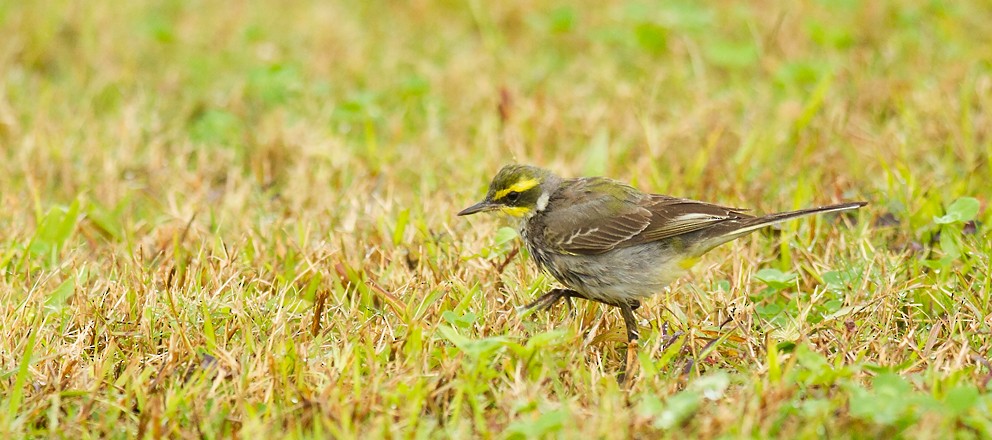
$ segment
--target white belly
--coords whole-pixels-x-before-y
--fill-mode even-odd
[[[609,302],[620,300],[640,300],[661,292],[667,286],[687,272],[682,259],[676,257],[668,248],[653,243],[620,249],[601,255],[583,256],[561,255],[549,256],[557,262],[549,265],[549,271],[558,281],[590,298],[605,300]]]

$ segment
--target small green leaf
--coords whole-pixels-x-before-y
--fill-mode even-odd
[[[249,70],[246,75],[248,83],[245,91],[247,96],[267,105],[274,105],[283,104],[289,100],[300,95],[304,81],[299,71],[295,66],[280,64],[275,64]]]
[[[958,258],[961,254],[959,247],[954,238],[955,235],[945,230],[940,235],[939,241],[941,249],[947,257],[954,259]]]
[[[720,290],[726,292],[731,292],[731,284],[729,280],[723,279],[724,280],[720,280],[715,283],[715,289]]]
[[[801,345],[795,351],[797,362],[805,368],[814,372],[818,372],[822,370],[828,370],[832,368],[824,357],[819,353],[812,350],[807,345]]]
[[[961,197],[953,202],[948,206],[946,215],[939,217],[934,217],[934,222],[938,224],[949,224],[957,222],[966,222],[974,219],[978,213],[980,208],[980,204],[978,200],[972,197]]]
[[[730,384],[730,377],[726,372],[718,371],[704,376],[692,383],[692,388],[700,392],[705,399],[713,401],[720,399],[724,394]]]
[[[758,271],[755,275],[757,279],[765,283],[770,287],[776,290],[782,290],[792,285],[796,279],[796,275],[790,272],[783,272],[779,270],[771,268],[766,268]]]
[[[470,344],[471,340],[459,334],[456,330],[448,326],[442,325],[438,326],[438,330],[444,338],[448,340],[461,350],[465,351]]]
[[[426,94],[430,91],[430,82],[424,77],[420,75],[412,74],[406,77],[399,85],[400,93],[407,97],[420,97]]]
[[[783,312],[786,308],[782,305],[777,303],[769,303],[756,306],[755,310],[761,318],[766,319],[771,319],[776,317]]]
[[[784,353],[790,353],[794,351],[797,345],[794,341],[780,341],[776,346],[776,351]]]
[[[46,255],[52,252],[56,252],[62,248],[75,230],[79,217],[80,206],[78,199],[67,207],[61,206],[53,207],[42,217],[29,249],[33,255]]]
[[[949,212],[958,215],[962,222],[973,220],[979,212],[980,204],[976,198],[970,197],[962,197],[953,202],[948,209]]]
[[[815,87],[822,77],[830,72],[832,67],[826,60],[815,58],[816,59],[790,61],[782,64],[774,73],[775,84],[779,87],[786,90],[794,88],[802,90],[807,90]]]
[[[518,232],[516,229],[509,227],[501,227],[496,233],[494,237],[494,246],[501,246],[507,244],[519,236]]]
[[[658,24],[650,22],[643,22],[636,25],[634,29],[634,35],[639,46],[646,51],[655,54],[659,54],[665,52],[668,46],[668,39],[669,33],[668,29]]]
[[[839,299],[832,299],[825,302],[822,307],[822,311],[825,315],[829,316],[835,313],[841,309],[843,305],[843,301]]]
[[[664,404],[659,397],[649,393],[643,396],[638,403],[637,408],[638,414],[645,418],[649,418],[661,413],[664,409]]]
[[[934,269],[945,269],[949,267],[957,257],[953,255],[947,255],[937,260],[927,260],[922,262],[924,266]]]
[[[857,418],[871,421],[883,425],[894,425],[909,414],[913,400],[912,386],[898,375],[893,373],[882,373],[873,380],[874,389],[869,391],[856,386],[852,387],[849,405],[851,415]]]
[[[873,381],[875,392],[881,395],[889,395],[894,397],[903,396],[911,392],[912,392],[912,387],[904,378],[897,374],[893,373],[881,373]]]
[[[757,47],[748,40],[736,41],[716,41],[709,44],[704,47],[704,57],[713,64],[719,67],[735,69],[746,68],[756,64],[759,58],[759,53]]]
[[[245,124],[236,114],[221,109],[209,109],[192,117],[189,128],[189,136],[193,141],[226,148],[236,148],[241,141],[245,130]]]
[[[121,240],[124,235],[124,229],[121,222],[123,204],[118,204],[117,208],[113,210],[108,209],[94,202],[90,202],[87,207],[86,216],[92,226],[105,237],[110,240],[115,241]]]
[[[799,405],[801,412],[807,417],[821,417],[831,412],[833,408],[833,404],[827,399],[810,399],[802,401]]]
[[[508,338],[500,336],[477,339],[471,339],[458,333],[456,329],[452,327],[444,325],[439,325],[438,330],[444,338],[453,343],[456,347],[470,358],[476,360],[484,359],[510,344]]]
[[[530,350],[542,348],[554,345],[558,342],[562,340],[565,333],[563,330],[553,330],[536,334],[529,338],[526,343],[526,348]]]
[[[454,324],[458,317],[458,315],[454,312],[450,310],[446,310],[441,313],[442,318],[450,324]]]
[[[73,293],[76,285],[76,279],[73,277],[66,280],[62,283],[51,293],[47,297],[44,306],[46,310],[53,312],[58,312],[62,310]]]
[[[827,288],[831,290],[846,290],[861,279],[861,272],[852,268],[848,269],[843,269],[826,272],[822,274],[822,278],[825,283]]]
[[[467,312],[456,320],[457,324],[463,327],[468,327],[476,321],[477,315],[471,312]]]
[[[849,391],[849,411],[852,417],[863,419],[871,420],[877,406],[877,403],[872,395],[866,390],[857,386],[853,386]]]
[[[561,430],[564,426],[565,421],[568,415],[564,409],[555,410],[541,413],[536,420],[523,419],[523,418],[516,420],[507,427],[505,432],[506,438],[543,438],[550,434]]]
[[[378,95],[369,91],[359,91],[351,94],[349,98],[338,104],[333,111],[333,115],[334,119],[344,122],[359,122],[376,117],[380,114],[379,99]]]
[[[317,290],[320,286],[322,278],[320,272],[317,272],[308,282],[304,289],[299,296],[307,300],[308,301],[312,301],[316,300],[316,294]]]
[[[700,404],[701,398],[699,392],[686,390],[670,398],[666,402],[665,408],[655,419],[654,426],[663,429],[670,429],[679,425],[696,411]]]
[[[552,33],[561,34],[568,33],[574,29],[577,18],[577,14],[574,8],[567,6],[562,6],[552,10],[548,17],[549,29]]]
[[[945,407],[951,412],[956,415],[962,415],[978,403],[979,397],[979,393],[977,389],[972,386],[965,386],[961,385],[954,388],[949,391],[945,397]]]

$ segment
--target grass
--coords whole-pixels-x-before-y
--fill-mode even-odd
[[[625,0],[606,2],[85,2],[53,1],[0,3],[0,323],[0,431],[7,437],[500,437],[837,437],[987,438],[992,436],[992,371],[989,199],[992,193],[992,53],[982,36],[992,34],[992,8],[981,2],[668,2]],[[503,163],[537,163],[566,176],[601,174],[632,182],[642,189],[771,211],[863,198],[872,204],[853,215],[801,220],[716,249],[682,280],[638,310],[644,328],[637,375],[621,387],[615,380],[625,355],[622,320],[615,311],[584,303],[523,316],[514,309],[555,284],[522,255],[513,232],[486,218],[457,219],[453,214],[482,196],[487,180]]]

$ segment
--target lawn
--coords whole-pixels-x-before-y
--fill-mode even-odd
[[[0,1],[0,365],[0,436],[7,438],[280,438],[284,437],[491,438],[992,438],[992,284],[990,279],[992,158],[992,3],[979,1],[656,2],[641,0],[558,2],[544,1],[90,1]],[[713,250],[686,276],[636,310],[643,328],[635,375],[618,384],[626,355],[624,324],[616,310],[585,302],[524,315],[516,309],[557,284],[534,266],[513,229],[497,218],[454,215],[483,196],[490,178],[504,163],[537,164],[564,176],[607,175],[650,191],[770,212],[857,200],[871,203],[857,212],[788,222]]]

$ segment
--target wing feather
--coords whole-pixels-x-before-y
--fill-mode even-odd
[[[544,238],[549,245],[564,253],[591,255],[604,253],[611,250],[649,242],[662,240],[697,231],[731,220],[750,218],[742,209],[726,207],[693,200],[660,195],[644,194],[629,186],[604,178],[584,178],[565,182],[544,212],[546,223]]]

